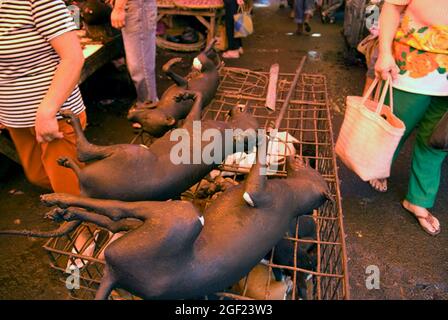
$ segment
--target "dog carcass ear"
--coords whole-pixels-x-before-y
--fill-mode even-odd
[[[176,121],[172,116],[168,116],[167,118],[166,116],[166,124],[169,126],[173,126],[176,122]]]

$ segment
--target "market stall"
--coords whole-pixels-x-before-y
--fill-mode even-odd
[[[191,44],[179,43],[175,43],[168,41],[161,36],[157,37],[157,42],[158,46],[163,48],[181,51],[199,51],[207,42],[207,44],[214,38],[218,21],[223,14],[223,8],[224,6],[222,0],[157,0],[158,12],[157,20],[159,21],[163,18],[177,16],[191,16],[196,18],[206,29],[207,34],[205,40],[200,34],[198,42]]]

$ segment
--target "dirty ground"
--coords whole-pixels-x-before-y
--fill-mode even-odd
[[[406,191],[410,164],[411,143],[408,143],[393,168],[389,192],[385,194],[376,193],[341,164],[339,172],[343,199],[344,223],[346,235],[351,294],[352,299],[448,299],[448,219],[448,176],[446,163],[438,200],[433,211],[442,223],[442,233],[434,238],[425,234],[414,219],[401,208],[399,203]],[[336,136],[342,121],[345,95],[361,93],[365,69],[360,65],[349,66],[344,63],[344,41],[341,35],[342,23],[323,25],[316,17],[312,24],[313,32],[320,33],[322,37],[294,36],[295,26],[289,15],[289,9],[279,9],[277,0],[263,0],[264,6],[255,7],[255,34],[244,41],[244,54],[241,59],[226,62],[228,66],[244,67],[257,71],[268,71],[272,63],[280,62],[280,72],[293,72],[302,56],[314,50],[305,67],[305,73],[324,73],[328,79],[330,99]],[[68,299],[68,294],[63,283],[58,280],[57,274],[49,268],[49,261],[42,247],[44,240],[10,237],[1,237],[0,245],[0,299]],[[82,89],[88,112],[89,124],[86,133],[91,141],[99,144],[128,143],[133,136],[133,131],[125,117],[127,110],[132,103],[134,93],[124,73],[119,73],[112,65],[108,65],[84,83]],[[47,209],[39,203],[39,195],[48,192],[31,185],[27,182],[20,168],[12,167],[9,178],[0,183],[0,228],[28,228],[49,230],[56,226],[42,218]],[[176,56],[185,57],[184,62],[178,67],[180,72],[190,64],[192,55],[159,50],[157,55],[158,73],[158,93],[162,93],[170,83],[160,72],[160,68],[165,61]],[[367,290],[365,285],[366,269],[368,265],[377,265],[380,271],[380,290]]]

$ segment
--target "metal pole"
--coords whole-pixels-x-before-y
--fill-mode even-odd
[[[276,120],[274,128],[278,130],[288,107],[293,93],[298,81],[299,77],[301,73],[306,60],[306,56],[304,56],[301,60],[299,65],[297,69],[296,70],[294,78],[285,100],[284,101],[278,117]]]

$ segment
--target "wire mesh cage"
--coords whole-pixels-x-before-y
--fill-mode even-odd
[[[272,169],[272,174],[281,178],[286,176],[286,157],[295,154],[303,159],[323,176],[327,182],[334,200],[328,202],[308,216],[294,221],[282,241],[268,253],[262,263],[255,268],[243,279],[235,285],[215,294],[218,299],[315,299],[322,300],[349,299],[348,274],[341,201],[334,148],[333,135],[328,100],[326,79],[323,75],[309,74],[301,74],[297,86],[290,88],[295,74],[283,73],[279,74],[277,86],[277,98],[275,112],[264,107],[269,83],[269,73],[223,67],[221,71],[221,82],[214,100],[203,112],[203,119],[229,121],[229,111],[235,106],[240,106],[253,115],[258,121],[261,128],[271,128],[277,117],[289,91],[293,92],[286,111],[275,136],[270,135],[268,155]],[[51,267],[61,272],[61,281],[65,282],[70,271],[70,265],[79,266],[80,287],[70,291],[72,299],[90,299],[94,297],[103,273],[104,263],[103,253],[106,246],[120,236],[87,224],[84,224],[70,235],[57,239],[50,239],[44,247],[49,254]],[[241,161],[241,157],[226,161],[215,173],[194,186],[182,195],[183,199],[191,200],[202,211],[227,187],[242,182],[251,165],[250,154],[245,154],[245,161]],[[110,299],[139,299],[122,290],[114,290]],[[143,133],[134,139],[134,143],[145,143],[149,141]],[[279,260],[277,256],[279,252],[287,253],[287,259]]]
[[[269,298],[271,282],[271,270],[280,269],[290,275],[293,285],[287,298],[294,299],[303,298],[320,299],[349,299],[347,261],[340,192],[337,171],[330,111],[328,103],[328,93],[325,75],[302,74],[295,88],[291,88],[295,74],[279,74],[277,89],[276,111],[270,111],[265,106],[265,99],[268,89],[269,73],[257,72],[232,68],[223,68],[220,90],[216,98],[204,113],[203,119],[226,120],[232,107],[236,105],[244,106],[259,122],[261,127],[268,128],[278,117],[280,109],[289,91],[292,90],[292,96],[285,114],[277,130],[288,134],[283,136],[283,143],[287,145],[292,144],[297,155],[304,159],[324,177],[328,184],[334,200],[328,202],[312,214],[316,230],[315,239],[301,239],[300,234],[301,224],[297,222],[293,231],[283,239],[293,247],[290,264],[278,264],[274,262],[275,247],[267,258],[268,274],[265,287],[265,297]],[[286,176],[286,165],[278,160],[290,155],[290,149],[285,147],[272,149],[268,147],[268,155],[277,160],[277,176]],[[298,253],[301,244],[309,244],[316,252],[316,263],[307,269],[303,267]],[[307,287],[306,296],[299,292],[299,280],[305,274],[311,276],[312,285]],[[236,163],[231,165],[223,164],[222,170],[247,173],[247,168]],[[238,299],[245,297],[244,293],[238,296],[231,293],[230,297]],[[242,292],[247,291],[247,283]],[[230,296],[224,292],[223,296]]]
[[[77,300],[86,300],[93,299],[103,276],[105,263],[104,258],[104,249],[111,243],[124,234],[121,233],[113,234],[107,230],[91,224],[83,223],[81,226],[69,234],[59,238],[52,238],[47,241],[43,248],[48,252],[51,267],[60,273],[60,281],[64,283],[69,291],[70,297]],[[110,299],[117,300],[132,300],[139,299],[123,290],[114,290],[111,294]],[[79,283],[72,282],[71,280],[74,275],[79,279]]]

